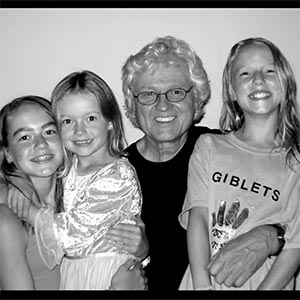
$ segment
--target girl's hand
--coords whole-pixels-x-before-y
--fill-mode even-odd
[[[107,237],[112,244],[120,249],[127,251],[132,254],[142,259],[146,257],[149,247],[147,238],[145,234],[145,225],[142,220],[140,216],[136,216],[136,225],[130,224],[118,224],[108,231]]]
[[[18,189],[11,185],[8,186],[7,201],[7,206],[21,219],[29,222],[33,227],[34,218],[38,210],[38,208],[34,205],[33,204],[29,198],[25,197],[25,195],[21,193]]]
[[[18,189],[11,185],[9,185],[8,188],[7,201],[7,205],[19,218],[23,219],[27,219],[28,217],[31,201],[24,196]]]
[[[128,259],[123,265],[122,264],[114,275],[111,281],[111,284],[109,288],[111,290],[146,290],[148,289],[147,284],[147,279],[145,276],[140,263],[132,259]]]

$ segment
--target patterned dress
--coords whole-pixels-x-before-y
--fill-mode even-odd
[[[108,242],[105,236],[110,228],[119,223],[128,223],[135,224],[133,216],[140,215],[142,202],[140,187],[135,170],[126,158],[119,158],[100,169],[86,175],[79,175],[76,171],[77,162],[76,159],[64,183],[64,204],[65,212],[54,214],[51,208],[41,210],[36,220],[36,234],[40,252],[42,257],[49,268],[61,263],[61,276],[60,289],[100,290],[108,288],[112,277],[120,266],[129,258],[133,257],[130,253],[122,251]]]

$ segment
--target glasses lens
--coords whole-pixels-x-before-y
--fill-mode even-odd
[[[174,102],[183,100],[186,96],[186,91],[180,88],[176,88],[169,90],[167,93],[167,97],[170,101],[174,101]]]
[[[142,103],[148,104],[148,103],[150,104],[156,101],[157,95],[155,92],[151,91],[145,91],[147,92],[143,92],[138,95],[138,100]]]

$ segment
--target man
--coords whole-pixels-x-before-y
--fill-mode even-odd
[[[143,131],[144,136],[127,148],[128,158],[136,169],[141,186],[143,195],[142,219],[145,223],[146,234],[149,241],[149,254],[151,258],[151,262],[146,269],[149,290],[158,292],[177,290],[188,264],[188,257],[185,230],[179,225],[178,216],[182,209],[187,186],[187,180],[188,162],[196,141],[200,135],[209,132],[219,134],[219,130],[212,130],[206,127],[194,126],[204,117],[204,108],[210,98],[210,87],[206,72],[199,57],[186,42],[168,36],[163,38],[158,38],[135,54],[128,58],[122,70],[123,91],[125,98],[126,114],[135,127]],[[223,282],[229,286],[233,285],[240,286],[257,270],[269,255],[276,253],[281,246],[277,238],[277,228],[265,224],[230,242],[212,260],[209,270],[219,283]]]

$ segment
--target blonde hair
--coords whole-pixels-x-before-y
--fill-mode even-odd
[[[107,121],[112,123],[112,128],[108,131],[107,144],[109,153],[114,156],[123,155],[127,144],[124,136],[124,132],[121,112],[116,99],[112,91],[106,82],[98,75],[88,70],[85,70],[80,72],[74,72],[68,75],[59,82],[54,89],[51,96],[52,109],[57,121],[60,101],[67,95],[72,94],[85,93],[94,95],[97,101],[100,110],[103,116]],[[71,163],[72,154],[67,151],[69,159],[69,168]]]
[[[246,46],[258,43],[266,45],[270,50],[273,56],[274,62],[284,94],[284,101],[280,104],[278,123],[278,130],[276,134],[280,137],[280,141],[279,148],[286,151],[286,163],[291,166],[292,158],[295,158],[299,163],[299,158],[298,158],[300,151],[299,141],[300,137],[300,125],[297,98],[297,87],[293,72],[289,63],[280,50],[272,42],[260,37],[255,38],[250,38],[242,40],[237,43],[231,48],[223,73],[222,83],[223,87],[222,93],[223,97],[223,106],[219,123],[220,127],[223,132],[230,131],[235,131],[241,128],[244,123],[244,115],[235,98],[232,87],[232,79],[231,68],[236,57],[241,49]]]

